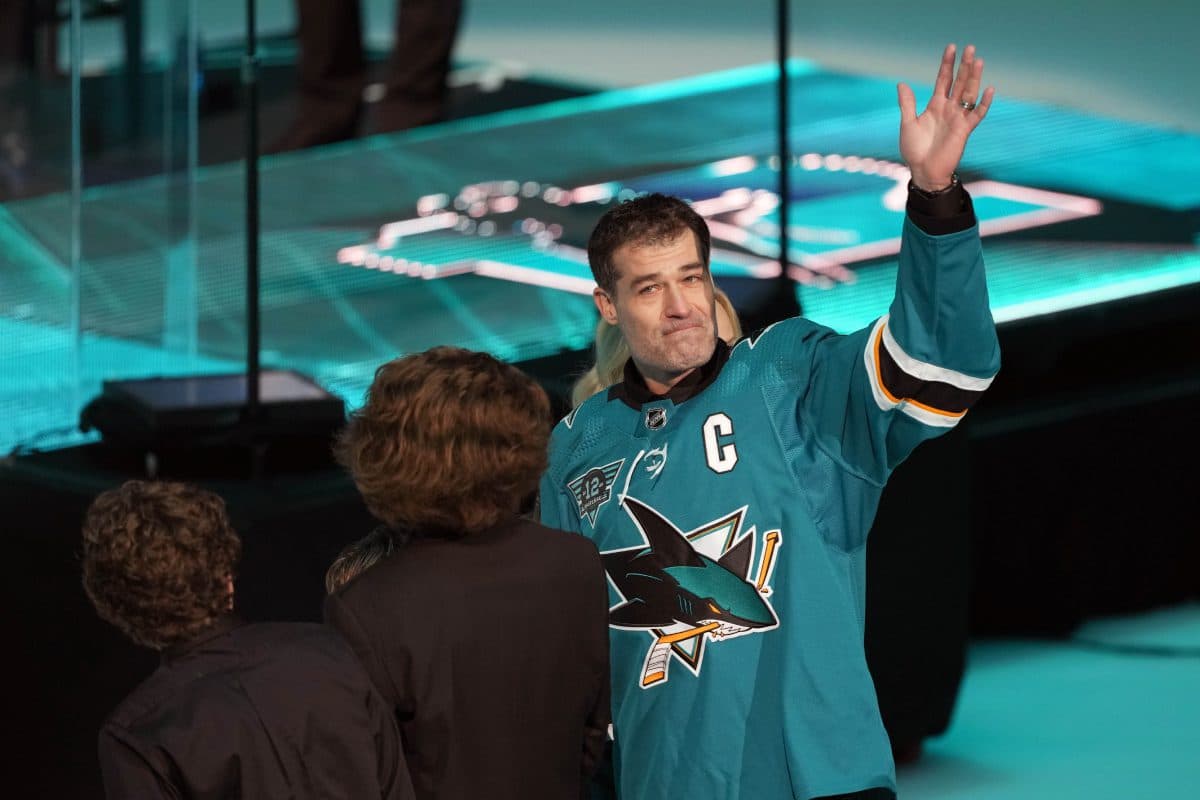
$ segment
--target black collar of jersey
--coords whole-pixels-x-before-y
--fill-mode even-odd
[[[163,649],[161,653],[163,663],[167,664],[183,657],[207,643],[245,624],[243,620],[233,614],[228,614],[220,617],[212,626],[188,641],[175,644]]]
[[[730,356],[731,349],[726,342],[718,338],[713,354],[705,364],[695,369],[671,388],[667,393],[660,395],[651,391],[631,358],[625,364],[623,381],[610,388],[607,399],[621,401],[635,410],[640,410],[644,404],[669,399],[673,404],[678,405],[695,396],[713,383]]]

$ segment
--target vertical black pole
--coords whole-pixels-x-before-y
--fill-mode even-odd
[[[786,280],[789,262],[789,240],[787,234],[787,224],[790,201],[790,163],[789,131],[790,109],[788,62],[790,30],[788,0],[777,0],[777,56],[779,76],[778,81],[777,145],[779,164],[778,180],[780,232],[780,265]]]
[[[143,131],[144,114],[143,92],[143,0],[125,0],[123,18],[123,42],[125,57],[125,95],[128,106],[126,110],[126,134],[129,141],[139,141]]]
[[[246,384],[246,419],[252,423],[258,418],[260,408],[259,363],[260,341],[259,296],[259,238],[258,109],[258,64],[256,50],[255,0],[246,0],[246,51],[243,62],[242,81],[245,92],[246,114],[245,124],[246,168],[246,307],[247,329]]]
[[[790,25],[789,20],[789,0],[776,0],[777,68],[777,119],[778,203],[780,252],[779,256],[780,274],[775,280],[767,301],[759,308],[747,316],[746,321],[752,329],[798,315],[800,311],[796,286],[789,276],[787,267],[791,263],[787,223],[790,205],[791,149],[789,145],[790,97],[790,83],[788,70]]]
[[[80,393],[82,382],[82,202],[83,176],[82,127],[82,4],[77,2],[70,4],[69,32],[70,88],[70,267],[71,271],[69,303],[70,335],[70,372],[73,409],[83,408]],[[32,16],[32,8],[27,13]]]

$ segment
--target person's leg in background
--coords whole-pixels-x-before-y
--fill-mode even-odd
[[[21,196],[29,157],[29,114],[26,105],[30,75],[32,71],[32,25],[34,6],[33,0],[0,0],[0,66],[0,200]]]
[[[377,103],[374,112],[373,132],[397,131],[440,121],[445,118],[448,92],[446,82],[451,62],[451,55],[461,19],[462,0],[400,0],[396,15],[396,36],[386,74],[386,96]]]
[[[362,41],[361,10],[359,0],[296,0],[298,42],[300,50],[297,64],[299,97],[296,118],[288,132],[269,149],[272,153],[331,143],[355,137],[363,109],[362,95],[366,72]]]

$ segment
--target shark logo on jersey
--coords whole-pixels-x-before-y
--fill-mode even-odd
[[[611,498],[613,485],[624,463],[624,458],[600,467],[593,467],[583,474],[568,482],[567,486],[577,502],[580,518],[587,518],[593,528],[599,508]]]
[[[751,571],[757,535],[753,525],[743,533],[741,529],[747,506],[685,533],[652,508],[627,495],[621,502],[646,541],[644,545],[601,553],[604,567],[622,601],[610,609],[610,627],[645,631],[652,639],[643,667],[641,685],[643,689],[666,682],[672,656],[682,662],[697,676],[701,672],[705,644],[775,629],[780,623],[768,599],[771,593],[770,580],[782,534],[775,530],[764,533],[762,555],[758,562],[757,580],[752,583]]]

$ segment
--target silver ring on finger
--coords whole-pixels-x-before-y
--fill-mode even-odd
[[[960,107],[966,111],[971,111],[975,109],[977,105],[976,101],[971,101],[964,99],[959,101]]]

